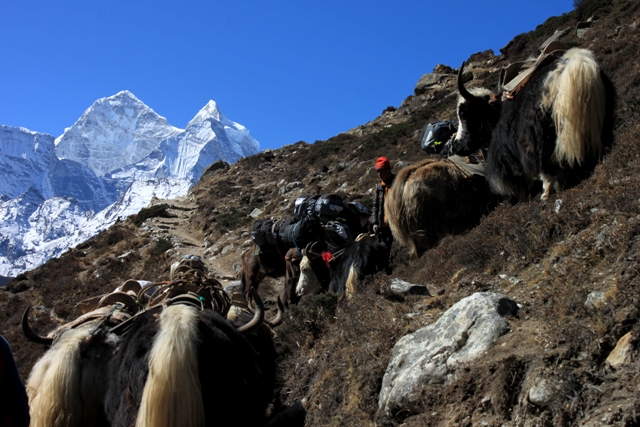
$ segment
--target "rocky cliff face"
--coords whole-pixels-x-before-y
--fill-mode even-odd
[[[489,425],[520,426],[560,426],[639,425],[638,360],[640,266],[640,127],[638,120],[640,92],[640,5],[633,1],[579,2],[590,6],[584,17],[574,13],[550,19],[531,33],[519,35],[497,56],[488,51],[469,56],[474,82],[493,88],[502,65],[536,55],[540,45],[556,33],[567,44],[591,48],[619,92],[614,144],[590,178],[574,188],[562,191],[550,200],[501,205],[468,232],[447,238],[417,259],[409,257],[401,246],[393,250],[391,277],[382,273],[361,282],[360,293],[350,302],[330,293],[305,300],[291,309],[284,324],[277,328],[279,378],[274,409],[302,400],[307,410],[306,426],[346,425],[463,426]],[[425,157],[417,146],[419,132],[426,122],[452,118],[455,113],[455,74],[441,67],[438,79],[429,79],[396,109],[388,109],[370,122],[316,144],[298,143],[245,158],[232,165],[214,163],[184,198],[160,201],[154,215],[146,211],[122,221],[58,258],[20,276],[0,291],[1,324],[14,350],[23,377],[43,350],[25,340],[17,329],[25,305],[34,304],[33,326],[41,332],[76,316],[75,301],[113,289],[129,278],[167,280],[170,264],[188,252],[203,256],[211,272],[226,285],[237,277],[241,252],[250,245],[249,228],[256,216],[288,216],[298,194],[334,193],[368,204],[376,181],[372,166],[377,155],[389,156],[396,169]],[[409,399],[389,401],[389,391],[399,391],[398,355],[415,348],[406,344],[426,335],[429,360],[418,351],[415,356],[441,374],[421,383]],[[508,301],[509,311],[497,306],[499,331],[489,344],[479,332],[481,308],[466,303],[496,297]],[[266,279],[259,290],[271,310],[282,285],[281,279]],[[396,293],[395,279],[427,288],[428,294]],[[471,358],[468,344],[478,341],[484,344]],[[578,25],[594,14],[591,24]]]

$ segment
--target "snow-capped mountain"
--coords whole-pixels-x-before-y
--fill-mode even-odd
[[[154,198],[172,198],[184,195],[210,164],[219,159],[232,163],[243,157],[259,152],[259,144],[245,127],[224,117],[214,101],[209,101],[183,129],[175,128],[127,90],[99,100],[86,110],[79,120],[58,137],[19,128],[0,125],[0,171],[0,217],[0,276],[13,276],[38,266],[108,227],[118,219],[136,213]]]

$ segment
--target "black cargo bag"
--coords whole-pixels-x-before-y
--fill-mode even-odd
[[[340,222],[336,221],[329,221],[323,226],[325,234],[325,241],[332,249],[337,250],[342,248],[346,246],[349,242],[353,242],[354,238],[348,226]]]
[[[319,227],[319,223],[317,219],[306,216],[297,221],[295,217],[290,217],[284,220],[278,231],[278,237],[280,242],[290,247],[299,247],[304,246],[314,240],[318,234]]]
[[[295,200],[294,207],[294,214],[295,218],[299,220],[300,219],[304,216],[307,215],[307,209],[308,203],[307,203],[311,196],[307,195],[302,195]]]
[[[257,246],[261,247],[267,244],[271,244],[275,243],[271,230],[274,222],[274,220],[270,218],[262,218],[254,222],[252,226],[251,233],[251,237],[253,241]]]
[[[315,212],[315,217],[320,220],[323,224],[335,220],[345,222],[347,221],[348,211],[341,197],[335,194],[326,194],[319,197],[315,204],[314,210]]]
[[[457,132],[457,129],[452,121],[440,121],[438,122],[428,123],[423,129],[420,141],[421,141],[420,146],[422,150],[429,154],[439,154],[442,150],[442,149],[453,134]]]

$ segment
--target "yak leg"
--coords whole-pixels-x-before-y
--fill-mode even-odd
[[[553,176],[547,174],[541,173],[540,178],[542,181],[543,191],[541,196],[541,200],[547,200],[550,194],[551,194],[552,188],[557,190],[557,177]]]
[[[291,248],[285,256],[286,269],[285,270],[285,280],[282,299],[285,307],[289,308],[293,304],[297,304],[300,298],[296,293],[296,288],[300,275],[300,267],[301,255],[296,248]]]

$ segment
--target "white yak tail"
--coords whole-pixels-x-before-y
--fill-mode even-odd
[[[201,392],[197,351],[200,338],[197,331],[198,313],[195,308],[184,305],[173,305],[164,309],[160,316],[160,329],[154,340],[149,359],[149,374],[144,389],[140,408],[138,412],[136,427],[202,427],[205,421],[204,408]]]
[[[592,53],[588,49],[572,48],[565,53],[559,63],[557,68],[548,75],[545,81],[545,92],[542,102],[542,108],[552,108],[552,114],[555,124],[557,137],[555,150],[554,154],[557,162],[566,162],[570,167],[589,159],[598,158],[602,151],[602,133],[606,112],[606,90],[600,74],[600,69]]]
[[[29,376],[26,386],[30,407],[31,427],[83,427],[83,414],[84,410],[82,388],[81,345],[91,336],[92,326],[88,324],[75,329],[66,330],[54,345],[34,366]]]

